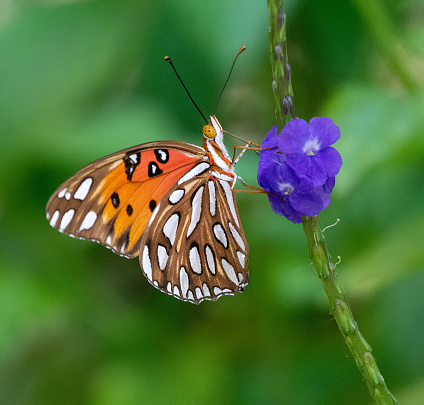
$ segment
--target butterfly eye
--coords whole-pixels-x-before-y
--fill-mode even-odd
[[[203,133],[206,137],[211,139],[216,137],[216,132],[212,125],[205,125],[203,128]]]

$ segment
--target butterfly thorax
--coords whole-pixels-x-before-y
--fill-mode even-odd
[[[211,166],[211,177],[215,177],[223,180],[230,181],[234,184],[236,176],[232,162],[223,142],[223,131],[221,126],[215,116],[211,116],[210,119],[209,124],[204,126],[203,132],[204,136],[203,141],[203,146],[206,152],[207,157]]]

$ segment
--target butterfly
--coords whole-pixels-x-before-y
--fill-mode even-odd
[[[47,203],[46,216],[52,227],[73,237],[96,241],[122,256],[129,258],[139,257],[140,265],[147,280],[158,289],[181,300],[198,304],[204,300],[215,300],[224,295],[233,295],[242,291],[248,283],[248,246],[243,230],[236,204],[234,187],[237,176],[234,169],[240,155],[234,161],[230,157],[223,142],[223,130],[215,116],[211,116],[208,124],[203,127],[203,147],[179,141],[155,141],[128,148],[99,159],[83,168],[59,187]]]

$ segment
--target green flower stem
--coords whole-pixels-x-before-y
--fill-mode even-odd
[[[282,1],[278,0],[267,0],[270,20],[269,40],[272,74],[272,87],[276,103],[276,117],[278,132],[282,129],[286,123],[290,121],[294,116],[293,93],[291,83],[291,69],[288,63],[285,23],[286,19],[283,10]]]
[[[393,404],[397,402],[388,389],[372,354],[372,349],[360,333],[344,293],[338,284],[336,275],[335,266],[331,261],[319,223],[318,215],[314,217],[303,217],[303,228],[308,243],[309,255],[321,280],[329,301],[331,311],[364,379],[372,397],[379,404]],[[276,102],[276,113],[277,125],[281,130],[294,116],[293,95],[290,77],[290,70],[288,62],[285,23],[286,19],[284,13],[282,0],[267,0],[270,20],[270,26],[269,37],[272,73],[273,80],[272,85]]]
[[[361,334],[355,321],[346,297],[338,283],[334,264],[330,260],[330,258],[319,223],[318,215],[314,217],[303,217],[303,227],[307,239],[309,254],[329,300],[330,309],[338,325],[344,339],[356,362],[358,368],[362,374],[372,397],[379,404],[394,404],[397,402],[388,389],[372,354],[372,350]]]

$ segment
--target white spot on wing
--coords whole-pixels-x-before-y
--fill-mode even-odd
[[[189,257],[190,265],[194,273],[201,274],[202,270],[201,265],[201,261],[198,246],[194,245],[189,251]]]
[[[75,211],[74,209],[71,209],[64,214],[61,221],[59,229],[60,231],[64,231],[71,221],[74,215]]]
[[[179,215],[175,213],[174,214],[170,216],[170,217],[165,224],[163,228],[163,232],[166,237],[170,240],[171,246],[174,244],[176,234],[179,222]]]
[[[173,191],[169,197],[169,201],[171,204],[175,204],[179,202],[183,197],[185,193],[185,190],[183,189],[177,189]]]
[[[205,247],[205,251],[207,263],[209,269],[212,274],[215,275],[216,273],[215,259],[214,256],[212,249],[208,245]]]
[[[189,237],[196,227],[200,219],[202,206],[202,198],[204,187],[205,186],[201,186],[196,192],[192,201],[192,212],[190,224],[187,233],[187,238]]]
[[[86,178],[81,184],[77,190],[74,195],[74,198],[77,199],[84,200],[86,197],[89,191],[92,184],[93,179],[91,178]]]
[[[245,267],[245,254],[241,253],[243,252],[237,251],[237,253],[238,259],[240,263],[243,268]]]
[[[238,227],[239,225],[240,227],[239,223],[236,210],[234,199],[233,191],[229,183],[225,181],[221,180],[220,179],[220,183],[224,190],[226,197],[227,202],[233,216],[234,220]]]
[[[211,216],[215,216],[216,212],[216,191],[214,181],[210,180],[209,182],[208,180],[209,197],[210,205],[210,212]]]
[[[203,283],[203,293],[205,297],[211,296],[210,290],[209,289],[206,283]]]
[[[187,296],[187,297],[190,301],[194,301],[194,297],[192,292],[193,291],[189,290]]]
[[[232,265],[224,258],[222,258],[222,265],[226,274],[233,283],[238,284],[238,280],[234,269]]]
[[[179,179],[178,182],[179,185],[191,179],[207,170],[210,166],[207,162],[201,162],[195,166]]]
[[[152,279],[152,269],[151,262],[149,256],[149,250],[147,245],[145,245],[143,251],[142,264],[144,272],[146,276],[149,280],[150,282]]]
[[[216,171],[212,171],[212,173],[210,174],[214,175],[212,176],[220,180],[222,180],[226,182],[231,182],[233,181],[233,177],[226,175],[222,173],[220,173]]]
[[[215,286],[213,292],[214,290],[214,294],[218,296],[222,294],[222,291],[219,287]]]
[[[171,293],[172,293],[172,287],[171,282],[168,282],[167,287],[167,291]]]
[[[85,229],[90,229],[94,224],[97,218],[97,214],[93,211],[89,211],[82,222],[78,232],[79,232]]]
[[[181,267],[180,270],[180,284],[182,295],[185,299],[187,297],[187,293],[189,286],[189,280],[188,275],[184,267]]]
[[[106,240],[106,244],[109,245],[111,245],[112,241],[111,236],[109,235]]]
[[[71,193],[70,192],[66,192],[65,194],[65,198],[66,200],[70,200],[71,196]]]
[[[159,268],[163,271],[165,269],[169,256],[165,247],[161,245],[158,245],[157,251]]]
[[[173,293],[174,295],[179,296],[180,296],[180,292],[177,286],[174,286]]]
[[[196,287],[195,290],[196,298],[199,300],[203,298],[204,297],[202,291],[199,287]]]
[[[240,235],[230,221],[228,224],[232,235],[234,238],[236,242],[243,251],[245,251],[245,245]]]
[[[216,223],[213,227],[213,232],[214,234],[216,239],[226,248],[228,248],[228,240],[225,232],[221,224],[220,223]]]
[[[51,219],[50,224],[52,227],[56,227],[55,226],[60,214],[58,210],[56,210],[53,215]]]
[[[138,163],[138,159],[137,154],[133,154],[128,157],[135,163]]]
[[[67,192],[67,188],[65,188],[61,190],[58,194],[58,198],[63,198],[66,192]]]

